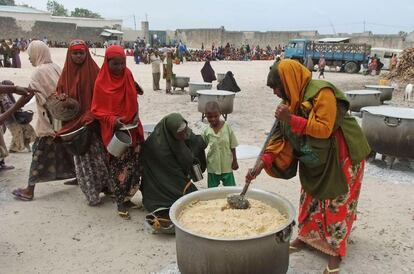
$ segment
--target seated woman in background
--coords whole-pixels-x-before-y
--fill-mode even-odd
[[[116,130],[118,130],[124,125],[134,125],[138,126],[129,130],[132,138],[132,144],[126,152],[119,157],[110,156],[109,163],[109,168],[112,178],[114,191],[116,198],[118,213],[122,218],[129,219],[130,217],[127,207],[128,201],[126,199],[132,189],[138,185],[140,176],[139,171],[139,157],[140,145],[144,140],[143,128],[139,119],[138,110],[138,97],[137,90],[132,73],[126,66],[126,56],[123,48],[117,45],[107,47],[105,54],[105,59],[101,69],[96,79],[91,111],[99,121],[101,129],[101,137],[106,148],[109,144]]]
[[[239,92],[241,91],[234,77],[234,74],[230,71],[228,71],[225,76],[223,80],[217,85],[217,89],[220,90],[224,90],[232,92]]]
[[[201,70],[202,77],[205,83],[206,82],[211,83],[215,80],[217,79],[215,75],[215,72],[212,67],[209,60],[207,60],[204,65],[202,69]]]
[[[187,121],[179,113],[172,113],[163,118],[156,126],[154,130],[143,145],[141,158],[142,162],[142,180],[141,189],[143,197],[143,205],[149,211],[153,211],[160,208],[169,208],[178,199],[186,194],[198,190],[191,180],[191,169],[194,162],[200,163],[203,172],[206,167],[205,151],[206,145],[200,135],[195,135],[188,127]]]
[[[95,206],[101,203],[99,195],[101,191],[105,191],[111,188],[111,181],[108,170],[105,150],[102,143],[101,137],[94,122],[95,119],[90,110],[91,106],[95,81],[99,72],[99,68],[91,56],[88,48],[85,42],[81,40],[73,40],[70,44],[62,73],[58,82],[56,91],[59,99],[64,101],[68,97],[76,100],[79,104],[80,109],[78,115],[73,119],[62,123],[64,127],[58,131],[57,136],[75,131],[84,126],[88,128],[81,137],[89,140],[84,140],[87,147],[83,148],[78,147],[71,151],[74,155],[75,166],[77,181],[82,191],[85,195],[90,206]]]

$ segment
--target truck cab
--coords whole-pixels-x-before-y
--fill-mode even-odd
[[[311,41],[307,39],[291,39],[288,44],[285,50],[285,58],[296,59],[301,61],[302,62],[305,55],[306,47]]]

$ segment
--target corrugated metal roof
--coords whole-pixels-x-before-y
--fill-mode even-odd
[[[105,32],[108,32],[112,34],[123,34],[123,32],[117,30],[109,29],[104,29]]]
[[[329,37],[331,38],[327,38],[319,39],[318,42],[325,43],[337,43],[349,41],[351,39],[348,37]]]
[[[116,30],[108,29],[104,29],[104,30],[100,35],[105,37],[109,37],[113,35],[122,35],[123,33],[123,32]]]
[[[0,11],[3,12],[28,13],[48,14],[50,14],[49,12],[40,10],[34,8],[19,6],[14,6],[0,5]]]

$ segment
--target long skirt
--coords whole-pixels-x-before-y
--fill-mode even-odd
[[[109,161],[110,171],[113,181],[113,186],[117,204],[120,205],[124,202],[126,197],[135,194],[130,192],[138,189],[140,181],[139,160],[139,155],[138,146],[134,148],[130,147],[120,158],[111,157],[110,162]]]
[[[15,122],[14,122],[7,125],[7,128],[10,130],[12,137],[11,143],[9,149],[12,151],[18,152],[22,151],[26,148],[30,148],[30,143],[34,142],[36,138],[36,134],[33,128],[30,124],[19,124]]]
[[[348,193],[341,195],[334,199],[328,200],[319,200],[314,198],[302,189],[301,193],[298,222],[299,233],[298,238],[314,248],[332,256],[346,256],[347,243],[352,227],[353,223],[356,219],[357,205],[363,177],[365,162],[363,161],[357,165],[353,166],[342,133],[336,134],[339,150],[339,159],[348,184]]]
[[[94,135],[88,150],[85,154],[78,156],[74,156],[76,175],[80,188],[85,195],[90,205],[96,205],[100,203],[100,198],[99,196],[102,191],[106,189],[111,189],[112,185],[112,180],[109,175],[107,159],[107,156],[101,140]]]
[[[46,136],[48,137],[37,137],[33,145],[33,154],[31,163],[28,184],[33,187],[36,183],[50,181],[67,179],[75,177],[75,170],[73,157],[61,144],[54,142],[53,137]]]

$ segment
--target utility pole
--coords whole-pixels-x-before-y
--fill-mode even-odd
[[[363,25],[363,31],[365,34],[366,28],[366,22],[364,18]]]
[[[133,15],[134,23],[134,29],[136,32],[136,20],[135,15]]]

